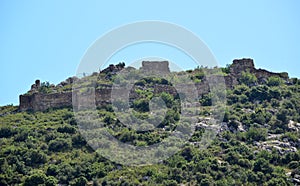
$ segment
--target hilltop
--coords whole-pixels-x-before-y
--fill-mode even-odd
[[[78,83],[86,87],[92,87],[88,84],[93,84],[93,86],[96,90],[95,94],[95,98],[97,106],[102,106],[108,103],[110,98],[111,90],[114,79],[113,77],[117,75],[120,71],[125,70],[132,71],[132,73],[138,73],[143,70],[147,69],[147,71],[153,71],[153,69],[166,73],[170,73],[168,61],[162,62],[143,62],[141,69],[135,69],[132,67],[125,68],[125,63],[121,63],[117,65],[112,65],[98,73],[94,72],[91,76],[85,77],[80,80],[76,77],[71,77],[55,86],[46,82],[42,83],[38,80],[32,85],[30,90],[25,94],[20,96],[20,110],[23,111],[30,110],[37,111],[41,111],[53,108],[72,107],[72,102],[78,102],[78,100],[72,100],[72,86],[75,81],[83,81]],[[189,76],[194,82],[198,92],[199,96],[208,93],[210,90],[207,74],[212,75],[216,78],[223,77],[227,88],[231,89],[235,86],[238,85],[240,80],[245,72],[253,74],[257,80],[255,83],[260,84],[266,84],[269,77],[278,77],[282,79],[287,83],[291,83],[287,73],[275,73],[260,69],[256,69],[252,59],[237,59],[229,66],[222,69],[216,69],[200,68],[193,71],[189,71]],[[167,85],[160,88],[160,91],[165,92],[170,91]],[[180,72],[178,73],[174,73],[175,76],[180,76]],[[157,85],[161,87],[161,84]],[[75,95],[73,98],[76,99]]]
[[[36,81],[28,92],[20,97],[20,106],[0,106],[0,185],[93,185],[250,185],[300,185],[300,80],[296,78],[290,79],[287,73],[275,73],[262,69],[256,69],[252,59],[237,59],[231,64],[222,68],[212,68],[200,67],[184,72],[170,72],[168,68],[168,62],[144,62],[141,69],[127,68],[123,62],[117,65],[111,65],[106,69],[80,79],[71,77],[55,86],[45,82]],[[130,106],[134,111],[134,116],[143,119],[150,117],[149,108],[149,101],[156,97],[161,97],[166,104],[166,114],[157,127],[147,131],[138,131],[123,125],[114,111],[109,99],[113,82],[128,83],[126,78],[116,78],[119,71],[126,70],[135,75],[139,71],[152,69],[161,70],[165,73],[172,73],[173,81],[181,85],[180,75],[187,74],[197,88],[198,94],[197,104],[199,111],[195,125],[195,131],[184,147],[174,155],[155,164],[135,167],[123,165],[115,162],[94,151],[93,147],[105,144],[95,136],[88,139],[84,138],[78,126],[78,118],[74,117],[72,87],[75,81],[79,84],[74,88],[95,87],[98,118],[90,118],[94,121],[103,122],[109,133],[120,142],[140,147],[145,147],[160,142],[168,136],[178,127],[181,114],[181,98],[172,87],[172,83],[161,78],[144,78],[136,83],[130,95]],[[211,79],[215,80],[220,77],[224,77],[226,92],[226,107],[217,136],[206,149],[199,149],[199,143],[205,131],[213,126],[209,122],[212,117],[214,107],[213,103],[214,95],[209,89],[208,83]],[[134,123],[133,118],[129,115],[122,115],[124,121]],[[90,114],[90,110],[82,112]],[[139,124],[145,127],[145,122]],[[96,126],[92,131],[98,131]],[[86,88],[83,93],[90,91]]]

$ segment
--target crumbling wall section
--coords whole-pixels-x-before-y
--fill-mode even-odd
[[[112,86],[102,86],[99,90],[92,87],[85,92],[76,92],[72,93],[72,91],[68,92],[52,93],[47,94],[38,92],[37,90],[40,86],[40,82],[36,81],[32,88],[31,94],[25,94],[19,96],[19,103],[20,101],[19,109],[22,111],[26,111],[30,110],[35,111],[44,111],[50,108],[72,107],[74,103],[77,107],[89,107],[89,105],[93,104],[97,107],[110,103],[111,98],[111,94]],[[254,74],[259,79],[266,79],[271,76],[276,76],[280,77],[284,79],[288,79],[288,73],[276,73],[270,72],[266,70],[260,69],[256,69],[254,65],[253,59],[245,58],[233,60],[233,62],[230,66],[230,73],[225,76],[215,76],[211,79],[205,77],[200,83],[196,83],[195,86],[198,92],[198,96],[210,92],[209,82],[212,83],[220,78],[224,78],[226,88],[232,89],[236,85],[238,84],[238,78],[240,78],[243,72],[249,72]],[[166,73],[170,72],[167,61],[159,62],[153,62],[143,61],[141,70],[159,70]],[[174,95],[178,94],[174,87],[166,85],[157,85],[153,88],[155,93],[163,92],[167,92]],[[131,100],[138,97],[132,89],[129,98]],[[127,92],[129,91],[120,89],[115,91],[120,91],[120,95],[122,95],[122,92]],[[112,66],[111,66],[106,70],[111,70]],[[85,96],[78,96],[81,94],[85,94]],[[118,67],[117,70],[120,70],[121,68]],[[192,87],[190,87],[184,87],[188,89]]]

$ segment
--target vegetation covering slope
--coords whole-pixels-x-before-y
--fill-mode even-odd
[[[300,132],[300,80],[292,79],[285,81],[277,77],[270,77],[265,83],[259,84],[253,74],[245,72],[234,89],[227,90],[227,108],[221,130],[217,137],[207,149],[201,150],[196,146],[206,128],[199,124],[194,134],[184,148],[173,156],[155,165],[136,167],[119,165],[106,159],[89,147],[79,132],[72,108],[50,109],[44,112],[19,112],[17,107],[9,105],[0,107],[0,185],[55,185],[59,184],[68,185],[177,185],[181,184],[192,185],[292,185],[300,183]],[[169,133],[156,132],[162,129],[171,131],[175,127],[179,117],[178,98],[166,93],[161,94],[169,109],[163,124],[156,130],[150,132],[140,133],[122,126],[116,118],[110,105],[99,109],[100,119],[107,124],[111,134],[120,140],[138,146],[150,145],[158,142]],[[136,90],[142,97],[134,101],[132,106],[135,110],[138,117],[146,117],[149,110],[147,103],[154,96],[149,89]],[[207,94],[198,99],[202,106],[199,118],[210,117],[211,94]],[[201,70],[197,69],[189,72],[194,82],[201,81],[202,77]],[[155,79],[145,79],[144,83],[163,83]],[[226,75],[227,69],[225,68],[221,71]]]

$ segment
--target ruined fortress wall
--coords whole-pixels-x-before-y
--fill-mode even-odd
[[[243,72],[248,71],[251,73],[254,73],[255,70],[254,63],[253,59],[245,58],[241,59],[237,59],[233,60],[233,62],[230,67],[230,74],[235,75],[233,76],[237,76],[239,75]]]
[[[288,73],[285,72],[281,73],[276,73],[270,72],[266,70],[262,69],[258,69],[257,71],[256,69],[254,73],[255,75],[258,79],[263,78],[274,76],[276,76],[287,80],[289,78]]]
[[[256,69],[254,65],[253,59],[245,58],[241,59],[235,59],[230,67],[230,74],[235,77],[238,78],[242,75],[242,72],[249,72],[255,75],[258,79],[271,77],[272,76],[276,76],[284,79],[288,79],[289,78],[288,73],[285,72],[281,73],[275,73],[262,69]]]
[[[71,107],[72,105],[72,92],[66,92],[64,93],[56,93],[48,94],[38,93],[34,93],[31,95],[20,95],[19,100],[20,100],[20,104],[19,108],[21,111],[25,111],[29,110],[34,111],[42,111],[46,110],[50,108]]]
[[[79,93],[75,91],[75,93],[70,92],[54,93],[47,94],[39,93],[34,93],[30,95],[29,94],[21,95],[19,97],[19,103],[20,101],[19,110],[22,111],[44,111],[50,108],[55,108],[70,107],[74,106],[72,101],[74,101],[74,104],[81,106],[86,106],[92,104],[90,103],[94,103],[98,106],[105,104],[107,104],[109,99],[110,99],[110,94],[111,90],[109,89],[96,89],[95,92],[94,96],[93,96],[92,92],[86,92],[81,94],[86,94],[83,96],[79,96]]]
[[[168,73],[170,72],[169,67],[169,62],[167,61],[155,61],[157,62],[149,61],[142,61],[142,66],[141,70],[143,70],[147,72],[156,71],[154,72]]]
[[[32,110],[33,111],[44,111],[50,108],[72,107],[73,103],[79,107],[86,107],[92,104],[98,106],[104,105],[109,103],[111,99],[111,86],[102,86],[101,90],[92,88],[87,91],[82,93],[76,92],[73,94],[70,92],[55,93],[45,94],[37,92],[30,94],[20,95],[19,99],[20,103],[19,108],[22,111]],[[230,73],[226,76],[214,76],[215,80],[219,78],[224,78],[225,83],[227,88],[231,89],[238,84],[238,80],[241,76],[242,72],[249,72],[254,74],[259,79],[263,78],[266,79],[271,76],[277,76],[288,80],[288,73],[275,73],[260,69],[255,69],[253,59],[240,59],[238,60],[234,60],[232,65],[230,67]],[[204,78],[202,82],[195,84],[197,90],[199,95],[207,93],[210,91],[209,82],[213,82],[215,81]],[[155,93],[163,92],[167,92],[171,94],[176,95],[177,93],[175,88],[171,86],[163,85],[158,85],[153,88]],[[168,72],[168,62],[164,62],[160,63],[156,62],[154,66],[157,68],[163,67],[164,71]],[[150,62],[143,62],[143,69],[154,69]],[[131,90],[129,99],[132,100],[138,96],[133,90]],[[119,96],[125,96],[124,93],[129,91],[120,89],[115,91],[119,91]],[[183,87],[188,90],[193,91],[190,87]],[[84,96],[79,96],[79,94],[87,94]]]
[[[20,95],[19,100],[20,98],[20,104],[19,109],[22,111],[44,111],[50,108],[54,108],[71,107],[75,104],[75,109],[81,108],[91,108],[94,104],[96,108],[110,103],[111,97],[111,92],[112,92],[111,88],[105,87],[107,88],[97,89],[92,88],[84,92],[75,91],[74,93],[70,92],[56,93],[45,94],[41,93],[36,93],[30,94]],[[180,90],[183,90],[192,92],[196,89],[198,92],[198,96],[209,92],[209,86],[207,82],[203,82],[201,83],[195,84],[195,87],[187,86],[183,85],[179,85]],[[163,85],[157,85],[153,87],[155,93],[167,92],[175,96],[178,92],[173,86]],[[122,89],[116,89],[114,90],[120,97],[120,98],[129,92],[129,101],[134,99],[138,97],[138,94],[132,89],[131,91]]]

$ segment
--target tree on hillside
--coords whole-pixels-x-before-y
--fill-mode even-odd
[[[257,79],[255,75],[250,73],[251,72],[242,72],[242,74],[240,78],[239,77],[239,82],[242,84],[244,84],[248,86],[252,86],[256,84],[257,83]]]

